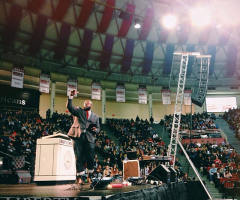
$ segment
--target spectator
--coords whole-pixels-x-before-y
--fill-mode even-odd
[[[209,171],[209,178],[211,183],[213,183],[215,173],[217,172],[217,167],[216,169],[215,164],[212,164],[212,166]]]
[[[106,167],[103,172],[103,177],[110,177],[111,175],[111,170],[109,166],[107,164]]]

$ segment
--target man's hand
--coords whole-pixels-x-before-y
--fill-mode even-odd
[[[97,130],[97,128],[96,127],[92,127],[92,131],[96,132]]]
[[[70,93],[70,96],[73,96],[71,97],[75,96],[76,92],[76,90],[72,90]]]

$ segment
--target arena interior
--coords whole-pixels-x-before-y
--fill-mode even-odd
[[[240,199],[240,48],[240,18],[239,13],[240,1],[235,0],[220,1],[216,0],[74,0],[0,0],[0,178],[0,199],[72,198],[77,199],[180,199],[184,200],[219,199]],[[93,178],[89,179],[86,162],[85,177],[80,187],[75,183],[76,175],[73,141],[67,135],[73,123],[73,119],[65,104],[72,90],[79,91],[72,101],[74,106],[83,107],[83,102],[89,98],[93,102],[92,110],[100,119],[100,131],[96,134]]]

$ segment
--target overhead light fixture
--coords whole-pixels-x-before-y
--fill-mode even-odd
[[[136,29],[140,29],[141,28],[141,24],[139,19],[136,19],[135,22],[134,28]]]
[[[216,27],[218,29],[220,29],[224,26],[221,24],[217,24]]]
[[[168,29],[172,29],[176,27],[177,23],[177,17],[173,15],[169,14],[169,15],[164,16],[162,20],[162,23],[164,27]]]
[[[205,27],[209,25],[211,22],[211,15],[210,10],[206,7],[195,7],[197,8],[193,8],[190,12],[190,13],[192,24],[192,25],[202,28],[200,27]]]

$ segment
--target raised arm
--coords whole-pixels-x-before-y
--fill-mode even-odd
[[[72,105],[72,100],[70,96],[67,101],[67,108],[72,115],[77,116],[79,115],[78,110],[78,108],[77,108]]]
[[[77,92],[78,91],[74,90],[70,92],[70,96],[68,97],[67,104],[67,108],[71,114],[78,117],[80,113],[78,112],[82,110],[82,109],[74,107],[72,103],[72,100],[74,96]]]

